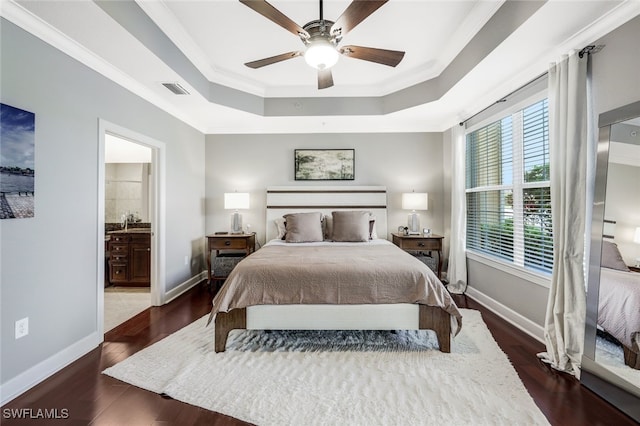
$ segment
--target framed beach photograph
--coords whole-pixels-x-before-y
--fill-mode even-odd
[[[295,149],[295,180],[354,180],[355,153],[355,149]]]
[[[35,114],[31,112],[0,103],[0,219],[29,218],[34,217],[34,185],[35,173],[34,164],[35,142]]]

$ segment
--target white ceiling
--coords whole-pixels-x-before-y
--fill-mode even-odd
[[[405,57],[396,68],[345,57],[333,68],[334,87],[320,91],[316,87],[316,73],[299,57],[256,70],[242,65],[246,62],[304,48],[298,38],[236,0],[191,1],[187,0],[145,0],[116,2],[3,0],[2,16],[205,133],[386,132],[421,131],[444,131],[545,71],[550,63],[572,50],[578,50],[640,13],[640,1],[583,0],[534,2],[539,9],[525,17],[524,23],[511,29],[512,22],[500,21],[503,1],[439,1],[391,0],[362,22],[340,43],[406,51]],[[317,0],[270,0],[271,4],[301,26],[319,16]],[[334,21],[351,2],[347,0],[325,0],[323,17]],[[191,94],[176,97],[159,83],[178,82]],[[508,2],[524,9],[527,2]],[[478,50],[464,46],[481,46]]]

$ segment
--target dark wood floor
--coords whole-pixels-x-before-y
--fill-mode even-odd
[[[211,297],[203,286],[198,286],[166,306],[151,308],[106,334],[104,344],[8,404],[2,408],[2,425],[36,424],[115,425],[241,425],[245,422],[169,399],[137,388],[101,374],[102,370],[174,332],[209,312]],[[456,297],[459,306],[479,310],[499,345],[508,356],[534,400],[553,425],[635,425],[635,422],[582,386],[571,376],[555,372],[540,362],[534,354],[544,350],[544,346],[507,323],[469,298]],[[6,409],[17,409],[30,408],[34,414],[40,409],[57,409],[61,415],[66,408],[69,416],[67,420],[26,420],[8,419]]]

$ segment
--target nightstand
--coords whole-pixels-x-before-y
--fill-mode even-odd
[[[640,267],[632,266],[628,266],[629,269],[634,272],[640,273]]]
[[[441,279],[442,259],[442,254],[443,236],[433,234],[427,235],[404,235],[396,233],[391,233],[393,243],[403,250],[411,252],[418,251],[436,251],[438,254],[437,275],[439,279]]]
[[[213,235],[207,235],[207,252],[206,252],[208,271],[208,285],[211,286],[213,281],[224,280],[239,261],[250,254],[255,250],[255,234],[215,234]],[[214,249],[216,253],[216,259],[220,260],[219,265],[212,270],[211,253]]]

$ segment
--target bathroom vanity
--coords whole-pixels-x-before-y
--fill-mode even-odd
[[[117,286],[145,287],[150,285],[151,237],[150,229],[138,228],[120,230],[108,232],[109,240],[108,244],[109,250],[108,268],[109,274],[109,280],[112,285]]]

